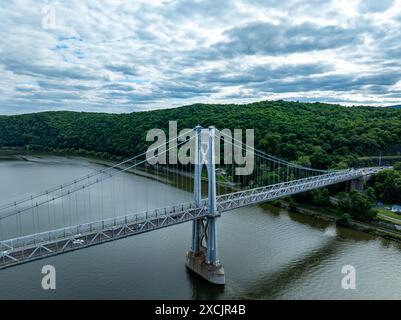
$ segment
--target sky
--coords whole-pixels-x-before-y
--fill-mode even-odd
[[[241,103],[277,99],[339,103],[346,105],[384,105],[401,104],[401,0],[334,0],[294,0],[290,1],[274,0],[159,0],[155,1],[129,0],[70,0],[66,1],[46,0],[0,0],[0,114],[16,114],[49,110],[70,110],[120,113],[171,107],[196,103]]]

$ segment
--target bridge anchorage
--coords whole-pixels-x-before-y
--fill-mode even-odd
[[[216,162],[215,155],[215,127],[209,127],[208,131],[209,133],[207,147],[207,162],[203,163],[201,150],[202,146],[201,138],[202,128],[198,125],[195,129],[195,161],[194,184],[194,202],[196,207],[200,207],[202,198],[201,191],[201,185],[202,169],[205,163],[207,168],[208,180],[208,214],[206,217],[193,220],[192,225],[192,243],[191,248],[186,255],[186,266],[191,270],[212,283],[220,285],[225,285],[225,276],[224,269],[219,259],[217,237],[217,220],[220,214],[217,209],[216,192],[216,177],[215,166]]]

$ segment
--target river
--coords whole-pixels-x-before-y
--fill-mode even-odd
[[[190,246],[191,224],[187,223],[32,262],[0,271],[0,299],[226,299],[401,299],[401,248],[400,244],[352,230],[335,226],[331,223],[281,209],[265,204],[235,210],[223,214],[218,223],[220,255],[226,274],[226,286],[220,287],[209,284],[187,270],[185,266],[185,253]],[[0,205],[84,175],[104,167],[87,159],[52,157],[29,157],[23,159],[3,158],[0,162]],[[178,187],[124,172],[120,178],[123,182],[125,194],[131,195],[126,203],[117,205],[139,208],[156,205],[163,200],[179,198],[191,199],[191,193]],[[43,290],[41,286],[41,267],[46,264],[56,267],[57,290]],[[341,271],[344,265],[352,265],[356,271],[356,290],[344,290],[340,282],[344,276]],[[153,196],[140,195],[135,190],[144,184]],[[112,197],[110,191],[102,195],[106,202],[111,202]],[[99,191],[93,190],[92,201],[100,197]],[[3,227],[1,238],[5,238],[7,230],[13,226]],[[42,218],[43,228],[52,221]],[[116,208],[114,203],[106,203],[111,208]]]

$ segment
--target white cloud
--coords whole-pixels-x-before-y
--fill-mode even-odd
[[[197,102],[244,102],[267,98],[283,98],[347,103],[395,104],[401,102],[400,82],[401,34],[401,0],[372,1],[280,0],[203,1],[185,0],[132,1],[114,0],[93,1],[85,0],[55,1],[14,0],[0,3],[0,113],[7,114],[45,110],[80,110],[114,112],[123,112],[168,107]],[[46,4],[55,7],[55,25],[53,29],[42,28],[43,8]]]

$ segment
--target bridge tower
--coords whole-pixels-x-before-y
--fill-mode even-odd
[[[191,250],[186,253],[186,266],[191,270],[212,283],[221,285],[225,285],[225,276],[224,269],[219,260],[217,237],[217,219],[220,214],[217,210],[216,201],[215,144],[215,128],[210,126],[208,130],[207,149],[207,159],[203,159],[202,146],[202,128],[198,125],[195,129],[195,153],[194,196],[194,201],[197,207],[201,207],[201,197],[202,171],[203,165],[206,165],[208,177],[208,214],[207,218],[202,218],[193,221],[192,230],[192,241]]]

